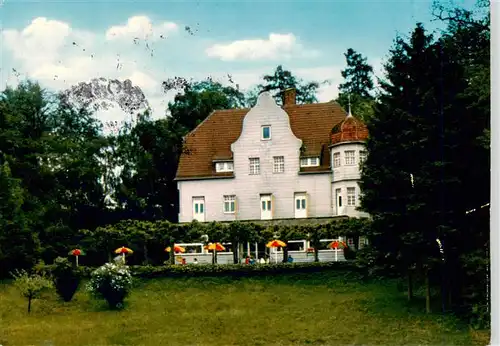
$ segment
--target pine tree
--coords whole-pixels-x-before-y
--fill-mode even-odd
[[[372,97],[371,93],[374,86],[372,76],[373,78],[373,68],[367,62],[367,58],[358,53],[351,48],[349,48],[345,54],[347,66],[341,73],[342,77],[345,79],[345,83],[339,85],[339,91],[342,93],[349,93],[357,95],[363,98],[370,98]]]
[[[347,67],[340,72],[345,81],[344,83],[339,85],[339,95],[336,101],[346,110],[350,103],[352,114],[364,120],[370,117],[373,113],[374,98],[372,94],[374,86],[373,81],[373,68],[367,63],[367,59],[355,51],[350,47],[345,54]]]
[[[386,66],[386,82],[381,83],[382,93],[374,115],[368,123],[370,137],[367,143],[369,154],[363,168],[361,186],[363,191],[362,202],[363,209],[373,215],[378,232],[373,243],[383,254],[404,265],[407,272],[415,265],[426,273],[434,268],[436,262],[443,263],[437,239],[443,244],[444,257],[450,272],[445,281],[458,275],[457,271],[451,274],[451,268],[459,266],[458,255],[465,247],[465,212],[472,203],[464,192],[477,186],[476,175],[471,174],[464,156],[474,161],[483,156],[484,148],[477,144],[477,138],[484,132],[485,124],[476,125],[475,112],[467,95],[471,86],[466,67],[458,57],[456,49],[442,38],[436,41],[418,24],[408,43],[399,37]],[[473,201],[478,201],[485,191],[473,195]],[[447,271],[441,270],[441,278]]]
[[[434,188],[432,179],[439,178],[439,164],[434,166],[441,158],[433,153],[439,144],[436,130],[439,123],[435,116],[438,109],[432,83],[438,78],[432,68],[439,64],[434,54],[432,36],[426,34],[424,28],[418,24],[408,43],[398,37],[386,67],[386,81],[381,84],[383,92],[380,97],[380,103],[375,109],[375,113],[368,123],[370,137],[367,143],[369,154],[362,171],[361,187],[363,192],[362,207],[373,216],[375,229],[379,232],[374,241],[374,246],[379,249],[392,266],[399,264],[398,270],[406,271],[411,285],[411,276],[414,266],[424,264],[435,256],[436,223],[432,220],[431,215],[437,208],[429,194],[429,189]],[[411,289],[409,289],[409,299],[411,299]]]

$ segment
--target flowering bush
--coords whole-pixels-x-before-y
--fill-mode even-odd
[[[120,264],[107,263],[95,270],[92,274],[87,288],[94,296],[105,299],[111,308],[121,308],[125,298],[130,291],[132,284],[132,276],[127,266]]]

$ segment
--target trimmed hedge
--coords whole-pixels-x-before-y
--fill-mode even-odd
[[[293,273],[306,273],[326,271],[344,271],[359,272],[359,268],[348,262],[313,262],[311,263],[293,263],[259,264],[250,265],[240,264],[206,265],[201,264],[152,266],[153,265],[139,266],[129,266],[133,276],[141,278],[180,277],[218,277],[222,276],[239,277],[260,276]],[[82,277],[90,278],[90,274],[98,267],[87,267],[81,266],[76,269]],[[50,275],[56,267],[53,265],[38,266],[38,272]]]

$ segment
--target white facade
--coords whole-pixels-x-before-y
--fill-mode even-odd
[[[366,149],[364,144],[359,141],[354,143],[341,143],[330,148],[331,161],[332,165],[332,195],[333,215],[347,215],[353,217],[368,217],[367,213],[356,210],[360,203],[360,189],[358,182],[361,176],[361,164],[366,153]]]
[[[244,118],[240,137],[231,146],[233,157],[233,164],[217,165],[222,169],[232,168],[234,177],[191,180],[178,180],[178,186],[180,199],[179,222],[189,222],[195,219],[202,221],[218,221],[303,218],[312,217],[330,217],[338,215],[361,216],[367,215],[354,209],[359,205],[359,163],[360,151],[364,151],[362,143],[342,144],[332,147],[332,169],[326,172],[300,173],[300,150],[302,142],[291,130],[288,114],[276,104],[268,93],[264,93],[259,96],[257,105],[248,112]],[[334,167],[333,154],[339,151],[341,167]],[[316,167],[316,160],[302,160],[302,166]],[[354,151],[354,165],[351,161],[350,151]],[[338,206],[340,195],[342,205]],[[351,190],[354,186],[354,198]],[[337,197],[336,191],[340,192]]]

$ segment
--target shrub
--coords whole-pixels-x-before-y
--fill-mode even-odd
[[[119,264],[108,263],[93,271],[88,285],[88,289],[96,298],[104,298],[112,309],[123,307],[124,299],[129,293],[132,286],[132,276],[127,266]]]
[[[59,296],[66,302],[71,301],[79,286],[81,279],[79,274],[67,258],[58,257],[55,261],[51,271],[53,278],[56,290]]]
[[[16,271],[12,275],[14,278],[14,286],[18,289],[22,296],[28,299],[28,313],[32,312],[31,311],[31,304],[33,299],[40,297],[41,292],[46,289],[53,287],[52,282],[44,276],[37,274],[30,275],[29,273],[24,270]]]

